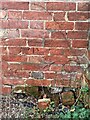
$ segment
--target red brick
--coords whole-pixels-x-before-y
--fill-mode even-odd
[[[68,38],[71,39],[87,39],[88,35],[87,37],[87,32],[85,31],[69,31],[67,35]]]
[[[10,28],[8,31],[7,29],[7,36],[5,37],[10,38],[19,38],[20,37],[20,33],[18,29],[14,30],[16,29],[12,30],[14,29],[11,30]]]
[[[66,11],[75,10],[76,8],[76,3],[71,2],[67,3],[69,2],[47,2],[46,6],[47,10],[59,10]]]
[[[17,28],[22,29],[28,28],[28,24],[30,24],[26,21],[20,21],[16,20],[18,21],[14,20],[1,20],[0,23],[0,28],[5,29],[15,29],[13,28],[19,29]]]
[[[30,28],[35,29],[43,29],[44,27],[44,23],[40,21],[30,21]]]
[[[89,19],[90,13],[86,12],[85,13],[83,12],[72,12],[68,13],[68,19],[71,21],[76,21],[80,20],[85,21]]]
[[[24,80],[16,79],[5,79],[1,82],[3,82],[3,84],[7,85],[5,84],[12,85],[24,85],[25,84]]]
[[[43,58],[44,57],[38,56],[28,56],[28,62],[33,63],[42,63],[44,61]]]
[[[16,38],[20,37],[20,33],[18,29],[9,29],[5,30],[7,29],[2,29],[2,32],[0,37],[5,38]],[[0,25],[0,27],[1,27],[1,26]],[[0,30],[0,32],[1,32],[1,31]],[[3,33],[3,34],[2,35],[2,33]]]
[[[3,61],[2,59],[2,64],[1,68],[2,66],[2,71],[9,69],[8,68],[8,63]]]
[[[87,64],[88,62],[88,61],[87,57],[82,56],[84,57],[81,56],[79,57],[80,56],[76,57],[77,56],[70,58],[69,57],[69,61],[73,61],[79,65],[82,64]]]
[[[13,84],[16,85],[25,85],[25,81],[24,80],[16,79],[14,81],[13,79]]]
[[[3,62],[4,61],[17,62],[25,62],[27,60],[26,57],[27,56],[11,56],[3,55],[2,58]]]
[[[56,73],[45,73],[45,79],[54,79],[58,76],[57,75]]]
[[[33,53],[33,48],[26,47],[22,47],[21,50],[22,54],[28,55],[32,55]]]
[[[68,62],[68,58],[65,56],[45,56],[44,58],[46,63],[61,64],[64,64]]]
[[[51,48],[53,49],[50,49],[49,53],[50,51],[50,55],[64,55],[64,49],[60,48],[62,49]]]
[[[46,40],[45,43],[45,47],[66,47],[64,48],[70,47],[70,41],[64,40]]]
[[[50,65],[53,63],[47,63],[49,64],[46,63],[44,64],[42,64],[40,70],[43,71],[49,71],[50,69]]]
[[[35,38],[45,38],[43,37],[48,38],[49,36],[49,32],[44,30],[45,31],[41,30],[29,30],[25,29],[27,30],[21,30],[21,33],[22,37],[26,37]]]
[[[54,18],[53,16],[54,21],[65,21],[65,12],[64,11],[62,12],[55,12],[54,14]]]
[[[19,78],[17,79],[22,78],[29,78],[29,73],[25,71],[19,71],[15,70],[15,71],[10,70],[8,71],[4,71],[4,76],[6,77],[8,77]]]
[[[75,66],[65,65],[63,69],[67,72],[77,72],[77,71],[81,73],[82,72],[82,68],[79,66]]]
[[[78,11],[90,11],[90,3],[88,2],[79,2],[78,5]]]
[[[52,18],[52,14],[49,12],[35,12],[37,11],[33,12],[29,11],[24,11],[23,14],[23,19],[27,20],[25,19],[30,20],[51,20]]]
[[[49,49],[45,48],[34,48],[33,50],[33,54],[38,55],[48,55],[49,53]]]
[[[85,49],[80,49],[76,48],[78,49],[74,48],[76,49],[72,48],[74,49],[63,49],[63,51],[64,55],[69,56],[81,56],[85,54],[87,54],[87,50]],[[82,41],[82,40],[81,39],[81,41]]]
[[[2,55],[7,55],[8,54],[7,47],[0,47],[1,50],[0,51]]]
[[[28,45],[31,46],[42,46],[42,40],[38,39],[29,39],[28,41]]]
[[[58,79],[60,80],[52,81],[52,86],[60,87],[64,87],[62,86],[66,87],[70,86],[70,80],[67,80],[63,79],[65,80]]]
[[[8,11],[8,18],[11,19],[19,19],[17,20],[22,19],[22,12],[20,11]]]
[[[29,2],[1,2],[2,6],[1,5],[2,9],[9,9],[22,10],[29,10]]]
[[[26,63],[28,64],[23,64],[22,66],[23,70],[35,71],[39,71],[41,67],[42,66],[38,64]]]
[[[50,86],[52,82],[52,80],[35,80],[29,79],[31,80],[27,80],[26,83],[26,84],[34,86]]]
[[[32,2],[31,5],[31,10],[45,10],[45,3],[43,2]]]
[[[84,40],[86,41],[82,40],[73,40],[72,43],[72,47],[75,48],[87,48],[88,46],[88,41]]]
[[[51,38],[64,39],[66,39],[66,33],[64,31],[60,31],[54,32],[56,31],[52,32],[51,33]]]
[[[45,24],[46,29],[47,29],[50,30],[48,29],[55,30],[73,30],[74,26],[74,23],[72,22],[46,22],[46,26]]]
[[[26,46],[26,40],[24,39],[19,39],[13,38],[15,39],[3,39],[2,42],[3,46]]]
[[[8,47],[9,53],[9,55],[19,55],[21,52],[21,48],[19,47]]]
[[[5,10],[1,10],[0,13],[0,19],[2,19],[6,17],[7,16],[7,12]]]
[[[75,29],[78,30],[89,30],[90,26],[90,22],[76,22],[75,25]]]
[[[60,65],[51,65],[50,70],[52,71],[61,72],[62,68],[62,66]]]
[[[8,66],[9,70],[15,71],[20,70],[22,70],[22,64],[16,63],[12,63],[11,65],[11,62]]]
[[[9,86],[3,86],[2,89],[2,91],[0,91],[1,94],[10,94],[11,92],[11,87]]]
[[[74,74],[66,73],[67,74],[57,73],[59,74],[53,73],[45,73],[45,79],[50,79],[58,81],[59,80],[70,80],[72,76],[73,78]]]

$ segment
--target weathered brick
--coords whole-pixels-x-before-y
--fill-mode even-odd
[[[62,39],[66,39],[66,33],[63,31],[56,31],[58,32],[55,31],[53,32],[51,32],[51,38]]]
[[[44,27],[44,22],[40,21],[30,21],[30,28],[35,29],[43,29]]]
[[[17,79],[22,78],[29,78],[29,73],[25,71],[20,71],[14,70],[16,71],[8,70],[10,71],[5,71],[3,75],[3,76],[8,77],[19,78]]]
[[[8,63],[8,68],[13,71],[22,70],[22,64],[18,63],[10,63],[9,65]]]
[[[64,40],[56,40],[52,39],[54,40],[45,40],[45,47],[63,47],[67,48],[70,47],[70,41]]]
[[[45,31],[41,30],[31,30],[27,29],[25,30],[21,30],[21,33],[22,37],[26,37],[35,38],[45,38],[43,37],[48,38],[49,36],[49,32],[44,30]]]
[[[45,10],[45,3],[43,2],[32,2],[31,5],[31,10]]]
[[[43,57],[39,56],[28,56],[27,59],[28,57],[28,62],[33,63],[42,63],[43,61]]]
[[[88,2],[79,2],[78,5],[78,11],[90,11],[90,3]]]
[[[56,73],[45,73],[45,79],[55,79],[57,75]]]
[[[52,48],[51,50],[51,47],[49,53],[50,51],[50,55],[65,55],[65,52],[66,48],[65,50],[61,48],[61,49]]]
[[[25,84],[24,80],[16,79],[3,79],[2,83],[5,85],[5,84],[12,85],[24,85]]]
[[[27,55],[32,55],[33,53],[33,48],[25,47],[21,47],[21,53]]]
[[[88,41],[84,40],[86,41],[82,40],[73,40],[72,43],[72,47],[75,48],[87,48],[88,46]]]
[[[1,68],[2,66],[2,71],[9,69],[8,68],[8,63],[4,61],[2,61],[2,65]]]
[[[2,55],[7,55],[8,54],[7,47],[0,47],[0,51]]]
[[[38,55],[48,55],[49,53],[49,49],[44,47],[45,48],[34,48],[33,50],[33,54]]]
[[[69,31],[67,35],[68,38],[71,39],[87,39],[88,35],[87,37],[87,32],[85,31]]]
[[[68,80],[62,79],[64,80],[60,79],[55,81],[53,79],[52,84],[52,86],[62,87],[65,86],[63,87],[68,87],[70,84],[70,80]]]
[[[21,48],[19,47],[8,47],[9,53],[9,55],[19,55],[21,52]]]
[[[11,39],[2,39],[2,45],[5,46],[17,46],[15,47],[20,46],[26,46],[26,40],[25,39],[21,39],[15,38],[14,39],[10,38]]]
[[[23,19],[28,20],[51,20],[52,18],[52,14],[48,12],[35,12],[37,11],[33,12],[29,11],[24,11],[23,14]]]
[[[0,38],[16,38],[20,37],[20,33],[18,29],[1,29],[0,32]],[[1,27],[1,26],[0,25],[0,27]]]
[[[50,86],[52,82],[52,80],[38,80],[34,79],[36,80],[31,79],[29,80],[28,81],[27,79],[26,84],[34,86]]]
[[[8,29],[7,32],[7,36],[6,34],[5,38],[19,38],[20,37],[20,33],[18,29]]]
[[[11,92],[11,87],[9,86],[2,86],[1,90],[2,88],[2,91],[0,91],[0,94],[10,94]]]
[[[14,20],[1,20],[0,23],[0,28],[5,29],[12,29],[16,28],[17,29],[23,29],[28,28],[28,24],[30,24],[26,21],[20,21],[16,20],[18,21]]]
[[[45,26],[47,30],[73,30],[74,26],[74,23],[72,22],[57,22],[53,21],[55,22],[46,22],[46,25]]]
[[[90,13],[86,12],[85,13],[83,12],[72,12],[68,13],[67,17],[68,15],[68,20],[73,21],[80,21],[78,20],[82,21],[85,21],[89,19]]]
[[[25,62],[27,60],[26,56],[13,56],[9,55],[11,56],[3,55],[2,58],[3,61],[16,62]]]
[[[64,11],[62,12],[55,12],[54,15],[53,20],[56,21],[65,21],[65,12]]]
[[[22,11],[8,11],[8,18],[11,19],[18,19],[18,20],[22,19]]]
[[[39,71],[41,66],[42,65],[37,64],[27,63],[22,65],[23,70],[24,70],[37,71]]]
[[[12,2],[8,1],[10,2],[1,2],[0,5],[1,3],[1,8],[4,9],[9,9],[22,10],[29,10],[29,2],[16,2],[12,1],[14,2],[10,1]]]
[[[62,68],[62,65],[51,65],[50,70],[53,71],[61,72]]]
[[[57,10],[66,11],[75,10],[76,8],[76,3],[71,2],[67,3],[69,2],[47,2],[46,6],[47,10],[53,10],[53,11]]]
[[[67,72],[77,72],[77,71],[81,73],[82,72],[82,68],[79,66],[75,66],[65,65],[63,69]]]
[[[44,58],[46,63],[61,64],[64,64],[68,62],[68,58],[65,56],[45,56]]]
[[[42,40],[38,39],[28,39],[28,45],[31,46],[42,46]]]
[[[90,26],[90,22],[76,22],[75,25],[75,29],[78,30],[89,30]]]
[[[87,50],[82,48],[83,49],[77,49],[79,48],[75,49],[77,48],[73,49],[75,48],[71,49],[63,49],[63,54],[67,56],[81,56],[85,54],[87,54]],[[81,39],[81,41],[82,41],[82,40]]]

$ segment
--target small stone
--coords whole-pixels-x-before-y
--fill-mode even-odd
[[[43,72],[33,72],[31,73],[31,77],[32,77],[36,79],[43,79],[44,77],[44,76]]]
[[[72,106],[74,104],[75,100],[73,92],[69,91],[65,92],[64,91],[61,95],[62,99],[62,104],[66,106]]]

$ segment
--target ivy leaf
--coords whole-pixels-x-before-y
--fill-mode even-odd
[[[72,115],[72,118],[77,119],[79,119],[79,114],[76,112],[75,111]]]
[[[81,92],[88,92],[89,90],[88,86],[83,87],[81,88]]]

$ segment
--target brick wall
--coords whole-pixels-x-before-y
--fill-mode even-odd
[[[1,2],[0,9],[0,37],[1,39],[0,44],[0,48],[2,52],[1,56],[2,66],[2,81],[3,85],[2,90],[5,93],[9,93],[11,89],[10,85],[21,85],[26,84],[40,86],[66,86],[72,86],[76,87],[78,83],[74,80],[78,78],[79,78],[83,70],[88,62],[90,58],[90,53],[88,50],[89,43],[88,40],[88,32],[90,24],[89,19],[90,15],[90,11],[89,2],[30,2],[32,3],[26,2]]]

